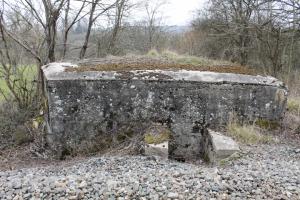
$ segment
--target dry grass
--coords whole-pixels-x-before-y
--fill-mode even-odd
[[[299,116],[300,116],[300,97],[289,97],[288,100],[287,105],[289,113],[290,112]]]
[[[258,119],[255,121],[255,125],[262,129],[267,130],[275,130],[279,128],[280,127],[280,123],[277,121],[273,121],[261,119]]]
[[[279,77],[282,81],[288,85],[289,90],[289,94],[291,98],[296,98],[300,99],[300,78],[299,80],[300,74],[300,69],[295,69],[288,73],[282,73],[281,77]]]
[[[155,49],[151,49],[147,54],[147,56],[154,57],[155,57],[159,56],[159,52]]]
[[[231,63],[227,61],[219,61],[203,58],[191,56],[179,55],[173,52],[165,51],[160,54],[155,50],[151,50],[147,55],[143,56],[130,55],[122,57],[110,57],[102,59],[91,60],[81,61],[78,68],[68,68],[67,71],[70,72],[100,71],[118,71],[141,70],[153,70],[157,69],[166,70],[180,70],[184,69],[186,70],[209,71],[223,73],[232,73],[243,74],[256,75],[257,73],[252,69],[237,64]]]
[[[233,122],[234,123],[229,123],[228,127],[228,134],[232,137],[238,141],[242,143],[249,144],[267,143],[271,143],[274,141],[272,137],[267,135],[263,135],[259,130],[258,128],[253,125],[241,125],[237,123]]]
[[[159,134],[156,135],[152,134],[145,134],[145,143],[148,144],[158,144],[162,143],[166,141],[169,141],[170,137],[170,133],[166,131],[164,132],[163,132]]]
[[[222,60],[214,60],[202,57],[199,57],[187,55],[180,55],[174,52],[166,50],[167,51],[163,51],[159,56],[164,58],[169,59],[177,63],[184,64],[199,66],[240,66],[236,64],[228,61]]]

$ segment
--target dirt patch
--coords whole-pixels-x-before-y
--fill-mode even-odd
[[[13,146],[5,148],[0,151],[0,171],[13,170],[17,169],[35,167],[42,166],[46,166],[50,164],[56,162],[49,159],[41,159],[33,156],[32,152],[31,154],[31,149],[29,144],[25,144],[27,145],[17,146]]]
[[[52,166],[71,166],[77,163],[80,163],[85,161],[92,157],[90,156],[86,156],[68,157],[64,160],[59,160],[52,158],[42,158],[36,157],[32,151],[32,144],[25,144],[27,145],[18,146],[14,146],[4,149],[0,151],[0,171],[5,171],[22,169],[31,168],[40,168]]]
[[[223,73],[231,73],[253,75],[259,74],[253,69],[243,66],[231,63],[227,63],[223,64],[212,62],[197,62],[191,63],[180,60],[170,59],[165,58],[161,57],[142,57],[118,57],[94,60],[88,60],[82,61],[78,63],[79,67],[75,68],[67,68],[66,71],[69,72],[75,72],[98,71],[121,71],[121,72],[133,70],[158,70],[156,69],[165,70],[184,70],[207,71]]]

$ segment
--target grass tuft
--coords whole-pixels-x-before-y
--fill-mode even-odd
[[[155,49],[150,49],[152,50],[148,51],[147,56],[153,57],[157,57],[160,56],[159,52]]]
[[[145,134],[145,143],[150,144],[159,144],[170,140],[170,133],[167,131],[165,131],[161,133],[156,135],[152,134]]]
[[[259,131],[254,125],[241,125],[237,123],[233,122],[235,123],[230,123],[227,128],[228,128],[228,131],[229,135],[238,141],[242,143],[248,144],[267,143],[271,143],[274,141],[272,136],[264,135],[261,133]]]
[[[176,59],[180,56],[175,52],[167,50],[166,50],[162,52],[161,55],[163,57],[170,59]]]
[[[255,126],[256,124],[259,128],[267,130],[275,130],[279,128],[280,126],[279,122],[275,121],[273,121],[262,119],[257,119],[259,120],[255,121]]]
[[[300,97],[292,97],[288,98],[287,105],[289,113],[290,112],[297,115],[300,115]]]

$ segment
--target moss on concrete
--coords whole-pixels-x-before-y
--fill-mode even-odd
[[[98,71],[119,71],[142,70],[154,70],[158,69],[163,70],[187,70],[204,71],[208,71],[222,73],[233,73],[240,74],[257,75],[256,71],[250,68],[233,63],[225,61],[217,61],[204,58],[197,57],[191,56],[174,56],[174,55],[166,57],[167,56],[159,56],[151,54],[151,56],[134,56],[116,57],[104,59],[84,61],[79,63],[79,67],[75,68],[67,68],[66,71],[69,72],[75,72]]]

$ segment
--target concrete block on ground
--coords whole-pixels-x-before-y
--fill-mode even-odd
[[[228,157],[235,153],[239,151],[239,145],[231,138],[222,134],[223,133],[212,131],[213,130],[208,130],[208,140],[206,144],[205,153],[209,161],[213,163]]]
[[[165,142],[158,144],[146,144],[145,147],[145,155],[150,156],[158,156],[164,159],[168,159],[168,154],[169,156],[168,149],[168,141],[165,141]]]

